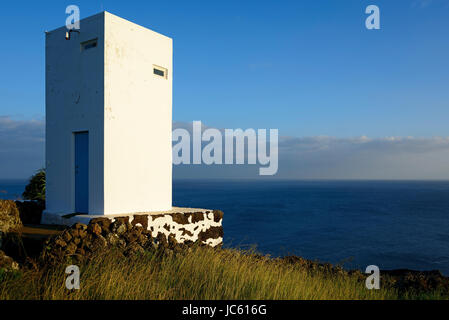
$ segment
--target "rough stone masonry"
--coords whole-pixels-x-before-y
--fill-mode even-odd
[[[222,243],[223,231],[221,224],[223,213],[218,210],[201,212],[160,214],[161,215],[138,215],[110,218],[104,217],[94,218],[89,221],[88,225],[81,223],[77,223],[66,229],[60,234],[47,240],[41,256],[41,261],[52,264],[58,263],[68,256],[78,259],[88,259],[105,248],[116,247],[123,249],[124,255],[130,255],[154,248],[170,249],[176,251],[196,244],[216,247]]]
[[[173,236],[178,243],[193,242],[199,241],[201,244],[205,244],[214,247],[223,243],[223,230],[222,226],[223,212],[219,210],[202,210],[204,211],[185,212],[165,213],[148,215],[144,214],[139,214],[126,217],[118,217],[109,219],[112,221],[119,219],[123,219],[127,220],[134,226],[141,226],[146,230],[151,232],[152,237],[156,238],[160,233],[168,237]]]
[[[121,220],[140,226],[149,231],[154,238],[161,234],[167,238],[171,235],[179,243],[199,241],[201,244],[205,244],[214,247],[223,243],[223,230],[222,226],[223,212],[219,210],[173,207],[172,210],[156,212],[137,213],[114,215],[89,215],[83,214],[63,216],[46,214],[45,224],[50,224],[71,226],[76,223],[82,223],[88,225],[92,220],[101,219],[107,219],[111,222]]]

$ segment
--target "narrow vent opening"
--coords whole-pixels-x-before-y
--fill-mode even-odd
[[[91,39],[93,40],[86,41],[81,43],[81,49],[82,51],[94,48],[98,47],[97,46],[97,39]]]
[[[164,78],[166,79],[167,77],[167,69],[159,66],[153,65],[153,74]]]

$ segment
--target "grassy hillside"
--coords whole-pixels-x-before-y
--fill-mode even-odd
[[[290,263],[283,259],[272,259],[258,255],[230,249],[213,249],[205,247],[194,247],[187,251],[175,253],[171,252],[162,254],[159,250],[150,251],[127,258],[118,250],[110,250],[97,256],[89,262],[80,265],[81,272],[80,289],[70,291],[65,288],[65,268],[70,262],[52,267],[37,268],[11,274],[0,274],[0,299],[396,299],[400,298],[405,299],[447,298],[436,292],[417,294],[407,292],[400,294],[394,289],[367,290],[361,276],[351,275],[344,272],[328,272],[317,270],[311,270],[298,263]]]

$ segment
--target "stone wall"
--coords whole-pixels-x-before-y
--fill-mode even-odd
[[[99,219],[108,219],[111,223],[117,221],[122,221],[129,223],[133,226],[140,226],[149,232],[154,239],[160,234],[164,235],[167,239],[171,235],[178,243],[193,242],[199,242],[213,247],[222,244],[223,240],[223,230],[222,226],[223,212],[219,210],[198,209],[184,208],[173,208],[172,210],[164,212],[143,213],[124,215],[71,215],[63,217],[56,215],[52,216],[48,215],[43,215],[43,224],[51,224],[66,225],[70,226],[76,223],[81,223],[87,225],[92,221],[96,221]]]
[[[131,255],[153,249],[167,249],[175,251],[194,245],[205,245],[216,247],[221,245],[223,237],[223,230],[221,224],[223,213],[218,210],[210,211],[205,212],[177,213],[154,215],[139,215],[116,217],[101,217],[91,219],[88,224],[77,223],[66,229],[60,234],[49,239],[44,246],[41,258],[41,262],[53,264],[58,263],[69,257],[79,260],[89,259],[105,249],[116,247],[122,250],[125,255]]]
[[[172,234],[178,243],[190,242],[194,242],[198,241],[213,247],[222,244],[223,238],[223,231],[222,224],[223,214],[220,210],[191,212],[183,213],[184,212],[175,213],[152,215],[135,215],[129,218],[132,225],[140,225],[151,232],[153,237],[157,237],[160,232],[168,238]]]

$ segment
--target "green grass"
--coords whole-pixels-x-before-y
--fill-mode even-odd
[[[405,298],[410,299],[443,298],[437,292],[418,296],[409,293],[401,296],[394,290],[385,288],[378,290],[369,290],[365,288],[365,282],[344,274],[323,274],[307,271],[299,266],[237,250],[225,249],[221,250],[202,247],[196,247],[187,252],[169,255],[162,255],[155,252],[148,252],[132,258],[123,257],[120,252],[113,250],[98,256],[90,262],[81,265],[80,290],[66,290],[65,285],[65,268],[71,262],[43,270],[25,270],[18,277],[17,273],[10,277],[3,276],[0,282],[0,299],[182,299],[392,299]]]

